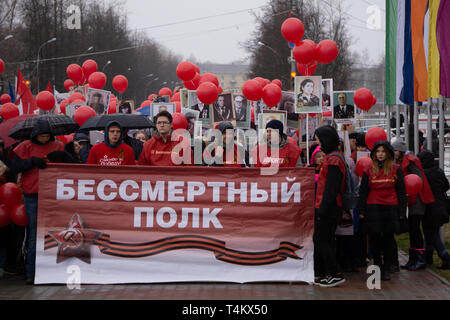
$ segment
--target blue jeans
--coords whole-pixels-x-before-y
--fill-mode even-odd
[[[24,202],[26,211],[28,219],[28,238],[27,236],[28,249],[25,270],[26,268],[26,277],[29,278],[29,277],[34,278],[35,272],[36,248],[37,223],[38,198],[24,196]]]

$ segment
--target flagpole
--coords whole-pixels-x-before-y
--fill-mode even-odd
[[[388,123],[387,128],[387,133],[388,141],[391,141],[391,125],[390,121],[391,117],[390,105],[386,105],[386,109],[387,123]]]
[[[410,150],[409,140],[409,105],[405,105],[405,131],[404,129],[405,135],[405,142],[407,146],[407,150]]]
[[[439,166],[443,171],[444,169],[444,144],[445,140],[444,133],[444,126],[445,122],[444,121],[444,117],[445,115],[443,106],[444,98],[441,94],[439,97],[438,105],[439,115]]]
[[[396,115],[397,119],[396,124],[396,138],[400,138],[401,137],[401,133],[400,129],[401,125],[401,121],[400,106],[398,104],[394,107],[396,108]]]
[[[428,98],[427,109],[427,149],[431,151],[432,151],[432,98]]]
[[[414,110],[413,117],[414,125],[414,153],[416,156],[419,152],[419,136],[418,117],[418,103],[416,100],[414,103]]]

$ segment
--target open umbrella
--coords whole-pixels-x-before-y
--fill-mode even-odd
[[[19,116],[9,119],[5,121],[0,124],[0,136],[3,138],[4,142],[4,146],[5,148],[9,148],[11,146],[15,143],[20,141],[21,140],[16,140],[8,136],[12,128],[17,124],[27,119],[32,117],[36,117],[36,115],[34,114],[24,114]]]
[[[61,135],[67,135],[73,133],[79,129],[79,126],[71,117],[64,115],[47,114],[30,118],[15,125],[9,134],[9,137],[19,140],[25,140],[29,139],[32,131],[35,125],[39,119],[43,119],[47,120],[49,124],[53,134],[56,136]]]
[[[135,129],[154,128],[155,126],[151,120],[146,116],[138,114],[127,114],[115,113],[117,114],[104,115],[100,115],[89,118],[82,126],[79,130],[104,130],[107,124],[112,121],[118,121],[123,128],[131,129]]]

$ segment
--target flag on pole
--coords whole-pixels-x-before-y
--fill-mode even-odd
[[[450,0],[441,0],[439,6],[436,25],[436,29],[437,45],[439,50],[440,58],[440,94],[445,97],[450,98],[450,40],[448,36],[448,31],[450,27]]]
[[[10,81],[8,81],[9,87],[9,95],[11,98],[11,102],[14,103],[16,99],[15,96],[14,91],[12,85]]]
[[[16,99],[15,103],[19,108],[21,114],[32,114],[37,108],[36,102],[32,93],[30,89],[27,85],[25,81],[19,67],[16,82]]]
[[[46,90],[47,91],[53,94],[53,90],[50,80],[47,85]]]
[[[437,43],[436,30],[437,17],[440,3],[440,0],[429,0],[429,30],[428,53],[428,93],[429,97],[434,98],[439,98],[440,66],[440,57]]]
[[[397,1],[392,1],[386,0],[386,21],[387,19],[386,27],[387,25],[386,34],[386,71],[386,105],[396,105],[396,74],[397,38]]]

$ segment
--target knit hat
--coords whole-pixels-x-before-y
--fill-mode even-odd
[[[395,139],[391,144],[393,148],[395,151],[399,151],[404,153],[408,150],[407,149],[406,143],[401,140],[397,139]]]
[[[270,121],[266,124],[266,129],[270,128],[279,131],[280,136],[282,136],[284,132],[283,123],[280,121],[275,119]]]
[[[231,122],[225,121],[227,122],[222,122],[218,125],[218,129],[222,134],[226,132],[227,129],[234,129],[234,127]]]
[[[349,134],[349,139],[357,139],[358,133],[357,132],[353,132]]]

